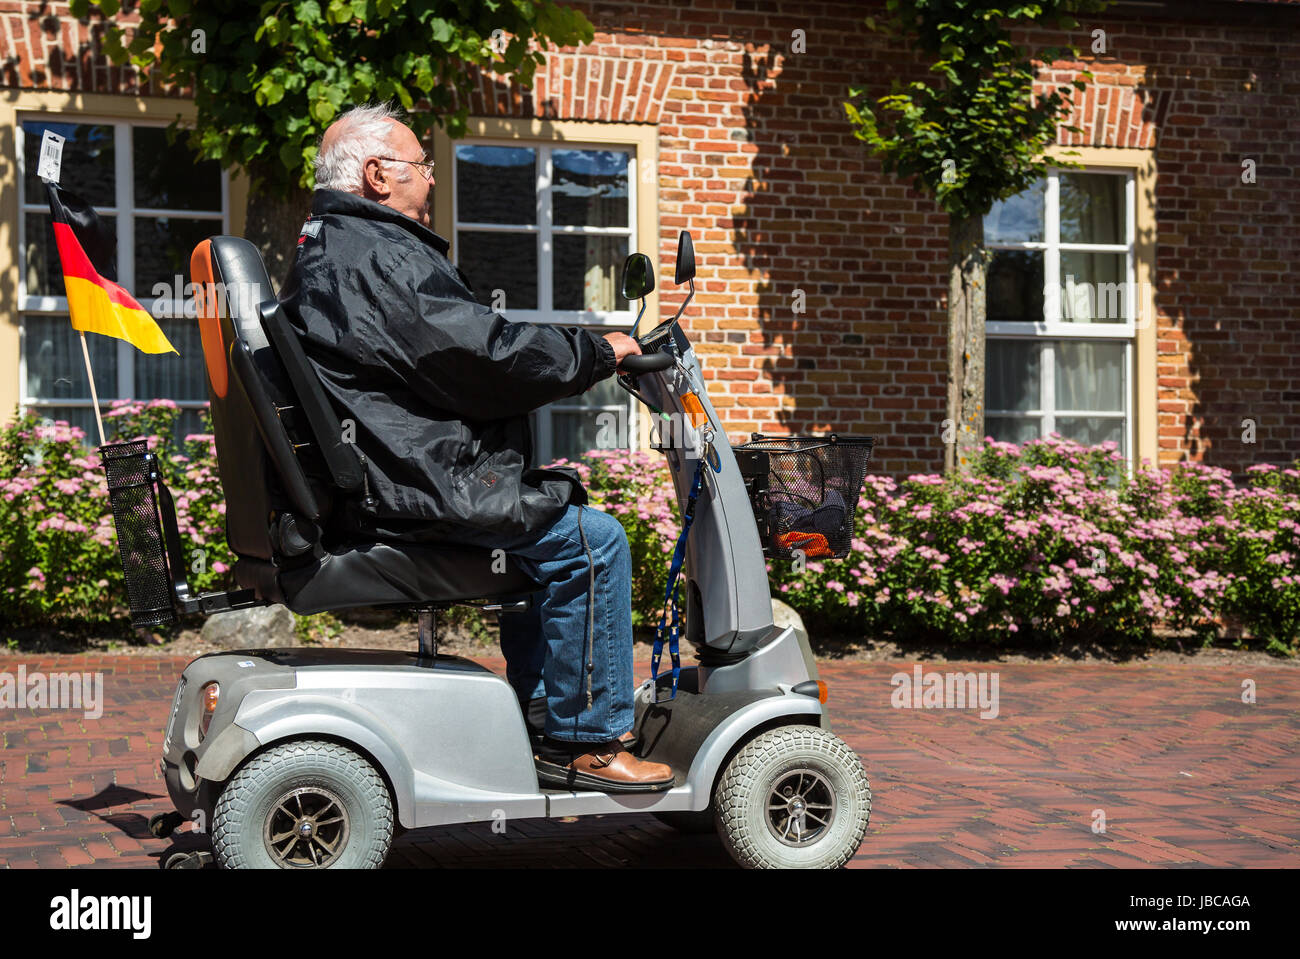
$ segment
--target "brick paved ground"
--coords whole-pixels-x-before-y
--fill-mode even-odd
[[[854,866],[1300,866],[1300,670],[1282,668],[1074,665],[1000,665],[1001,715],[986,722],[970,711],[891,709],[889,677],[909,665],[822,664],[837,730],[863,758],[875,793],[871,826]],[[165,851],[197,846],[199,836],[159,842],[146,832],[149,815],[170,808],[156,767],[165,715],[183,660],[168,657],[6,657],[0,669],[103,670],[107,703],[100,721],[51,710],[19,710],[0,717],[0,866],[61,868],[67,866],[155,868]],[[510,823],[507,835],[494,835],[485,824],[408,832],[395,846],[389,866],[730,866],[714,837],[682,837],[647,815]],[[1257,704],[1240,701],[1241,681],[1248,678],[1257,683]],[[1106,834],[1091,831],[1097,809],[1105,814]]]

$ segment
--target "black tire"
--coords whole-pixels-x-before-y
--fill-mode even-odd
[[[217,861],[222,868],[379,868],[386,858],[393,835],[393,806],[385,781],[366,759],[346,747],[325,741],[297,741],[276,745],[250,759],[226,784],[217,802],[212,821],[212,842]]]
[[[705,810],[695,811],[679,811],[657,812],[652,813],[658,820],[684,834],[696,835],[716,832],[714,811],[711,807]]]
[[[724,770],[714,793],[718,834],[734,860],[745,868],[839,868],[852,858],[865,836],[871,803],[869,783],[858,757],[842,740],[820,727],[800,725],[775,728],[756,736],[735,755]]]

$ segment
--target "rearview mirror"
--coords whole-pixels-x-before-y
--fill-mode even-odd
[[[679,242],[676,259],[675,270],[675,283],[679,285],[694,278],[696,271],[692,237],[688,231],[683,230],[679,235]]]
[[[630,301],[643,298],[655,289],[653,266],[648,256],[643,253],[635,253],[628,256],[624,264],[621,284],[623,297]]]

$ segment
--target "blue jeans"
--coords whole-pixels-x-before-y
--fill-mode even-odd
[[[552,739],[579,742],[609,742],[633,727],[633,701],[630,549],[619,520],[595,509],[570,505],[551,527],[525,541],[495,542],[544,588],[532,595],[532,607],[528,612],[500,614],[501,649],[507,661],[507,679],[525,707],[529,699],[546,696],[545,734]]]

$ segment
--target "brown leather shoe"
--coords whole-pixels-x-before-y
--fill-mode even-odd
[[[660,791],[672,788],[674,775],[669,765],[644,761],[636,758],[618,741],[598,745],[590,752],[578,756],[565,766],[537,757],[535,763],[540,785],[545,786],[618,793]]]

